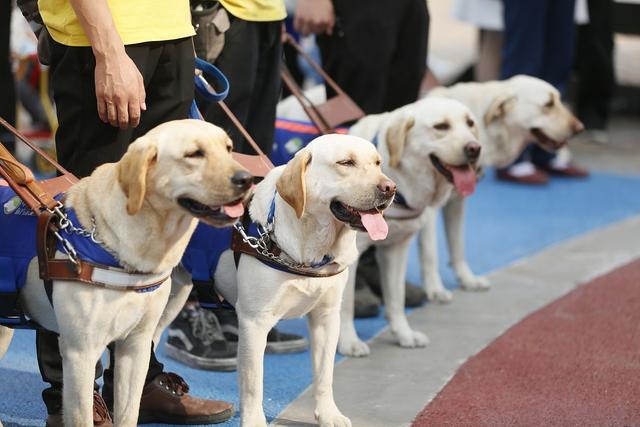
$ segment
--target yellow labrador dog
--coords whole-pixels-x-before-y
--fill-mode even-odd
[[[467,105],[480,120],[479,125],[482,148],[481,165],[487,167],[503,167],[513,163],[528,141],[534,141],[547,151],[555,151],[565,146],[569,139],[583,130],[583,124],[562,104],[559,92],[547,82],[533,77],[521,75],[507,80],[482,83],[462,83],[446,88],[437,88],[429,93],[429,97],[445,97],[457,100]],[[477,276],[473,273],[465,259],[463,237],[464,199],[454,192],[443,207],[450,262],[461,288],[467,290],[487,290],[490,285],[486,278]],[[428,210],[425,214],[427,223],[421,232],[420,244],[423,269],[423,281],[429,300],[449,303],[452,297],[451,292],[444,288],[438,270],[436,230],[436,211]]]
[[[441,98],[427,98],[388,113],[367,116],[356,123],[350,130],[350,134],[376,141],[383,163],[383,171],[397,184],[398,192],[395,204],[386,212],[389,229],[387,239],[377,241],[369,234],[359,233],[356,245],[360,254],[371,245],[377,245],[376,255],[379,263],[386,316],[396,340],[403,347],[418,347],[426,345],[429,339],[422,333],[412,330],[404,313],[404,287],[410,241],[424,225],[423,214],[426,208],[440,206],[447,201],[455,187],[460,194],[469,195],[474,191],[476,180],[475,167],[480,155],[481,148],[478,142],[478,128],[473,113],[458,101]],[[346,287],[342,306],[340,338],[338,348],[340,353],[350,356],[366,356],[369,352],[368,346],[357,337],[353,321],[355,277],[355,263],[349,271],[349,281]]]
[[[63,358],[64,386],[63,390],[64,424],[68,426],[92,426],[92,398],[95,364],[109,343],[116,342],[115,391],[114,421],[118,425],[135,426],[138,418],[139,405],[150,353],[150,342],[170,292],[170,279],[153,291],[141,293],[117,289],[119,281],[125,282],[132,271],[148,276],[165,277],[180,260],[198,219],[219,227],[233,224],[243,212],[241,204],[251,185],[251,175],[231,158],[232,143],[224,131],[203,121],[183,120],[166,123],[155,128],[131,144],[127,152],[119,162],[100,166],[88,177],[81,180],[66,193],[64,204],[66,212],[75,212],[78,222],[73,225],[89,230],[95,225],[94,235],[123,268],[114,272],[100,271],[111,276],[110,289],[69,281],[54,281],[51,304],[39,277],[37,260],[33,259],[28,267],[26,283],[21,292],[22,305],[29,317],[44,327],[60,334],[60,347]],[[11,336],[11,330],[0,326],[0,349],[5,349]],[[59,251],[56,258],[65,258]]]
[[[349,135],[327,135],[315,139],[286,165],[274,169],[255,188],[249,211],[251,220],[270,231],[270,238],[282,251],[281,255],[287,262],[303,266],[314,272],[328,271],[337,274],[326,277],[310,277],[275,268],[254,257],[243,254],[236,269],[231,251],[222,254],[214,276],[217,289],[231,302],[235,304],[239,320],[238,366],[241,404],[241,420],[243,427],[267,426],[262,406],[263,392],[263,360],[268,331],[281,319],[308,315],[310,333],[316,402],[315,415],[322,427],[347,427],[352,423],[340,412],[334,401],[332,387],[334,361],[339,332],[341,299],[347,278],[346,268],[357,259],[356,230],[366,231],[373,239],[384,239],[388,228],[381,213],[392,203],[396,185],[382,172],[380,155],[369,141]],[[174,272],[174,287],[181,285],[189,291],[192,282],[183,267]],[[173,298],[170,305],[178,305]]]

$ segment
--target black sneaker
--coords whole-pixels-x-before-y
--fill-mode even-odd
[[[173,322],[168,326],[168,338],[165,344],[165,354],[170,357],[194,368],[217,371],[232,371],[237,369],[237,346],[226,340],[216,316],[212,311],[196,307],[188,307],[183,309]]]
[[[274,354],[283,353],[289,353],[302,352],[306,350],[308,346],[308,342],[306,338],[298,335],[286,333],[273,328],[270,331],[267,337],[267,342],[265,352]],[[235,310],[216,310],[216,314],[220,322],[224,336],[228,342],[237,344],[238,340],[238,319]]]

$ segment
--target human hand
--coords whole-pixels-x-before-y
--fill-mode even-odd
[[[116,53],[108,55],[96,55],[95,82],[98,114],[101,120],[121,129],[125,129],[129,127],[137,127],[140,121],[141,112],[146,110],[145,99],[146,95],[142,76],[134,63],[123,49]]]
[[[298,0],[296,6],[293,25],[295,30],[303,36],[311,34],[321,34],[326,33],[328,36],[332,34],[335,22],[335,15],[332,0]]]

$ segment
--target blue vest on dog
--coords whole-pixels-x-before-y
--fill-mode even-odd
[[[222,253],[231,248],[232,228],[216,228],[200,222],[190,240],[182,259],[182,266],[191,274],[193,279],[199,281],[210,281],[213,277]]]

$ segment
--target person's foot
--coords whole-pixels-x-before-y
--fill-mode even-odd
[[[609,135],[607,131],[602,129],[587,129],[583,134],[580,139],[583,140],[598,144],[602,144],[605,145],[610,143],[610,139]]]
[[[551,164],[543,168],[547,173],[551,175],[560,177],[577,178],[584,178],[589,176],[589,171],[571,162],[568,163],[558,166]]]
[[[304,337],[298,335],[286,333],[273,328],[269,333],[267,337],[267,342],[265,352],[274,354],[302,352],[306,350],[308,346],[308,340]],[[238,340],[238,319],[235,310],[221,309],[223,310],[216,310],[216,314],[220,322],[223,333],[225,338],[228,342],[237,344]]]
[[[229,402],[214,400],[207,400],[193,397],[188,394],[189,386],[181,377],[173,373],[162,373],[144,387],[140,405],[138,424],[154,423],[186,425],[195,424],[214,424],[224,422],[231,418],[234,414],[234,406]]]
[[[533,185],[543,185],[547,184],[549,179],[548,174],[538,169],[531,162],[522,162],[504,169],[497,169],[496,174],[498,180],[520,184]]]
[[[97,427],[112,427],[113,424],[106,405],[100,394],[96,391],[94,391],[93,398],[93,425]],[[49,414],[46,420],[46,427],[63,427],[63,417],[62,412],[54,414]]]
[[[227,341],[216,315],[210,310],[203,309],[199,307],[185,307],[168,327],[168,338],[164,348],[166,355],[187,365],[199,369],[218,371],[232,371],[237,369],[237,346]]]

